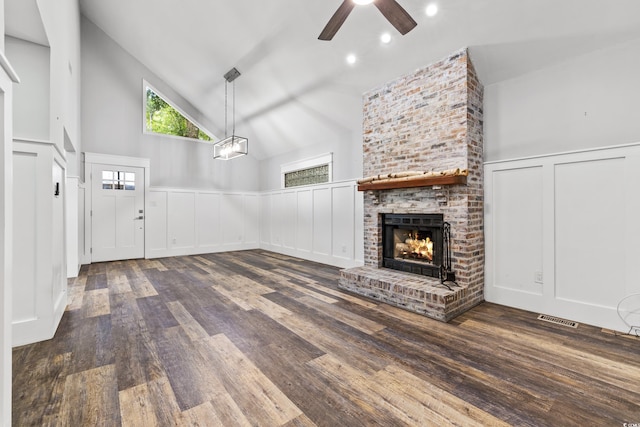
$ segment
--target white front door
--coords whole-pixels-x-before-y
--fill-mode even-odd
[[[144,168],[136,167],[101,164],[92,164],[92,199],[91,212],[92,236],[92,262],[144,258]]]

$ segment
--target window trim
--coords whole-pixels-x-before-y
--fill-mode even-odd
[[[285,187],[285,174],[302,170],[309,169],[325,165],[328,165],[328,181],[321,184],[328,184],[333,182],[333,152],[328,153],[312,157],[281,165],[281,189],[295,188],[293,187]],[[315,186],[320,184],[311,184]]]
[[[144,135],[150,135],[181,139],[189,141],[193,141],[211,144],[215,143],[219,139],[215,135],[191,116],[173,102],[172,100],[143,78],[142,83],[142,130]],[[155,94],[159,96],[168,104],[182,115],[199,129],[210,137],[212,141],[208,141],[176,135],[163,134],[147,130],[146,116],[147,112],[146,108],[147,106],[147,88],[151,89]]]

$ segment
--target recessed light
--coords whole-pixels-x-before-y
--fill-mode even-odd
[[[349,54],[346,58],[347,63],[352,65],[356,63],[357,59],[358,58],[354,55],[356,54]]]
[[[426,9],[426,15],[430,17],[432,17],[436,15],[438,11],[438,7],[437,4],[433,3],[431,4],[429,4]]]
[[[375,0],[354,0],[352,1],[358,5],[366,5],[371,3]]]
[[[381,42],[385,44],[390,43],[391,39],[391,35],[388,33],[383,33],[380,38]]]

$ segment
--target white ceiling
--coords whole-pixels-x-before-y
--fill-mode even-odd
[[[243,74],[236,81],[236,133],[250,138],[251,154],[261,159],[330,140],[342,140],[350,132],[358,138],[361,131],[361,109],[363,92],[438,60],[463,47],[469,47],[472,59],[485,86],[597,49],[640,37],[640,0],[397,0],[419,24],[403,37],[388,23],[374,5],[356,7],[332,41],[320,41],[316,37],[343,0],[80,0],[82,13],[223,129],[224,125],[224,74],[234,66]],[[439,5],[439,13],[433,18],[426,17],[424,10],[431,1]],[[380,45],[379,36],[386,31],[394,37],[390,45]],[[355,53],[359,59],[354,66],[346,65],[345,58],[348,53]],[[20,0],[6,0],[10,4]]]
[[[5,0],[5,33],[10,36],[46,46],[49,46],[48,41],[36,2],[36,0]]]

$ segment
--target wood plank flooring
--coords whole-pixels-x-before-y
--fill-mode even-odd
[[[83,268],[79,277],[70,281],[68,309],[53,340],[13,349],[13,418],[15,426],[447,426],[621,426],[625,423],[640,423],[640,339],[605,333],[599,329],[581,324],[577,330],[536,320],[536,314],[486,303],[446,324],[336,290],[339,269],[264,251],[252,251],[94,264]]]

